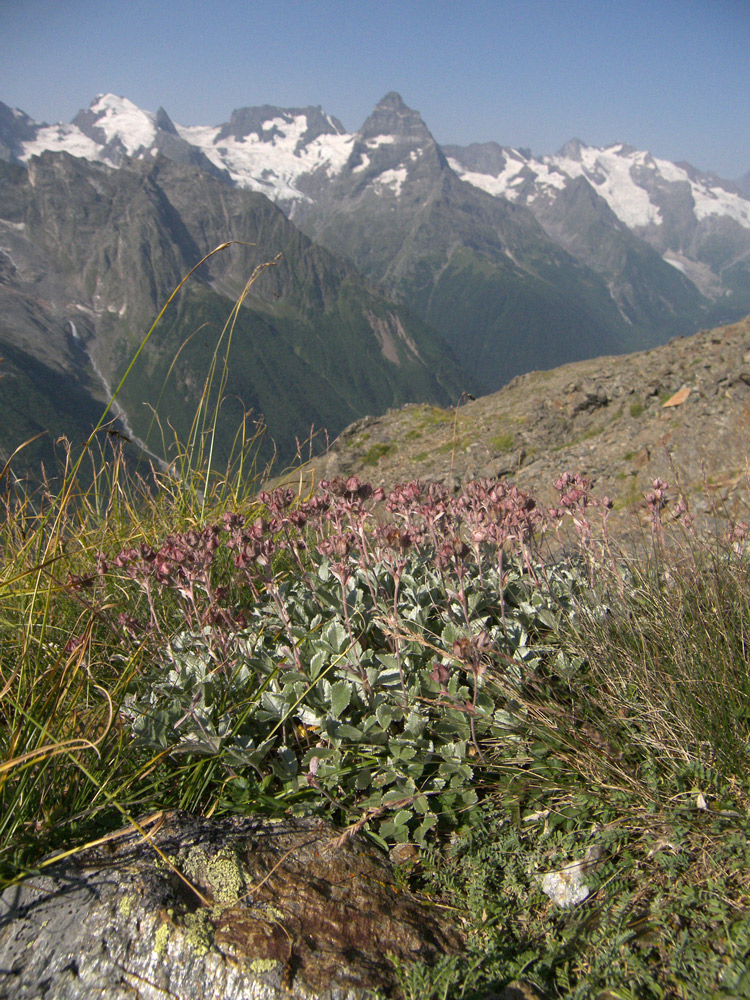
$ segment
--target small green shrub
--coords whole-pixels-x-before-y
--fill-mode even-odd
[[[422,417],[422,422],[423,426],[432,426],[445,423],[452,422],[454,418],[454,413],[436,406],[432,406],[425,411]]]
[[[494,451],[503,452],[512,450],[514,443],[514,436],[510,433],[504,433],[497,435],[490,440],[490,446]]]
[[[265,793],[281,801],[308,801],[349,823],[366,814],[382,841],[423,841],[437,826],[459,826],[461,815],[477,803],[475,766],[483,757],[483,744],[503,731],[510,740],[519,723],[512,706],[525,677],[541,667],[545,640],[570,593],[584,584],[579,573],[565,564],[546,571],[546,590],[534,588],[532,567],[509,557],[498,560],[497,542],[540,518],[513,487],[488,489],[474,483],[458,498],[413,484],[393,492],[386,502],[395,519],[381,522],[366,542],[370,511],[357,496],[373,492],[355,479],[331,484],[332,492],[295,507],[284,528],[291,493],[280,490],[266,497],[275,521],[250,526],[228,513],[223,532],[217,526],[189,536],[171,536],[153,556],[138,549],[120,553],[114,563],[148,592],[167,589],[183,604],[183,620],[194,623],[151,657],[153,669],[122,709],[139,746],[172,755],[214,757],[235,778],[228,787],[227,807],[245,811]],[[212,606],[211,568],[226,548],[235,553],[239,607]],[[301,561],[302,545],[292,528],[292,513],[305,524],[307,561]],[[461,539],[462,524],[473,526],[471,546]],[[287,575],[276,570],[279,560],[297,569]]]

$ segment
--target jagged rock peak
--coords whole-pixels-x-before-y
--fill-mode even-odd
[[[359,131],[360,136],[365,139],[386,135],[391,135],[401,140],[409,140],[417,142],[432,140],[432,136],[418,111],[409,108],[397,92],[392,91],[387,94],[375,107]]]
[[[272,140],[277,134],[282,134],[300,118],[305,118],[306,127],[299,137],[301,143],[309,142],[323,134],[339,135],[345,132],[344,126],[336,117],[325,113],[320,106],[312,106],[296,108],[282,108],[270,105],[244,107],[233,110],[230,121],[222,125],[214,142],[219,142],[231,136],[240,141],[251,134],[256,134],[262,142]]]
[[[587,148],[587,144],[575,137],[566,142],[560,149],[557,155],[576,161],[580,161],[581,157],[581,153],[583,149]]]
[[[156,128],[174,135],[177,135],[177,131],[170,117],[164,108],[160,106],[156,113],[154,121]]]

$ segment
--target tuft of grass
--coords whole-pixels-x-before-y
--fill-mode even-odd
[[[119,385],[99,423],[77,456],[64,441],[62,467],[34,493],[3,470],[0,534],[0,881],[17,878],[49,849],[67,847],[160,804],[168,777],[157,767],[163,755],[134,752],[121,715],[124,697],[140,680],[147,638],[123,647],[124,623],[137,621],[142,610],[123,586],[105,597],[97,589],[108,551],[147,548],[148,540],[174,530],[195,528],[210,509],[216,516],[227,507],[256,510],[257,444],[262,429],[244,420],[237,432],[232,459],[224,469],[214,467],[212,449],[229,346],[225,344],[224,368],[211,358],[203,395],[188,446],[175,442],[173,463],[141,470],[126,458],[123,441],[103,422],[124,382]],[[193,273],[194,267],[168,300],[135,355],[141,352],[175,295]],[[177,798],[198,805],[205,800],[187,784]],[[229,337],[241,298],[225,330]],[[163,612],[167,618],[176,611],[167,601]],[[257,270],[246,284],[244,296],[257,276]]]
[[[645,408],[642,400],[638,399],[630,405],[629,410],[631,417],[636,419],[640,417],[643,413]]]
[[[386,444],[381,442],[374,444],[368,448],[362,458],[362,463],[366,466],[373,466],[377,465],[381,458],[393,453],[396,449],[395,444]]]

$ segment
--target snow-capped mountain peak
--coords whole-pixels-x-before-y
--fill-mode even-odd
[[[128,99],[111,94],[100,95],[93,101],[88,110],[79,112],[73,120],[72,124],[77,126],[83,133],[105,147],[108,143],[119,142],[127,155],[134,156],[151,147],[156,140],[157,128],[155,122],[156,116],[139,108]]]
[[[264,193],[284,205],[309,198],[308,190],[314,176],[318,183],[337,174],[348,158],[354,137],[347,134],[338,120],[323,113],[320,108],[286,109],[264,106],[260,108],[246,108],[233,111],[230,122],[214,127],[176,127],[181,139],[199,149],[216,167],[226,170],[234,184]]]

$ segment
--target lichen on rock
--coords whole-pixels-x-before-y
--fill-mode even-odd
[[[188,879],[209,889],[215,903],[219,905],[229,905],[237,902],[246,884],[240,861],[236,854],[228,847],[222,848],[211,857],[199,846],[194,846],[189,852],[183,866],[184,873]]]
[[[0,895],[0,1000],[35,1000],[43,993],[58,1000],[83,1000],[105,994],[109,1000],[156,1000],[167,994],[188,1000],[252,998],[256,1000],[358,1000],[391,993],[396,986],[393,966],[385,956],[391,953],[401,960],[431,962],[463,948],[463,938],[448,910],[426,905],[396,883],[392,863],[372,844],[357,835],[342,845],[335,843],[339,831],[318,819],[241,817],[207,820],[176,811],[147,840],[130,829],[101,845],[65,859]]]

